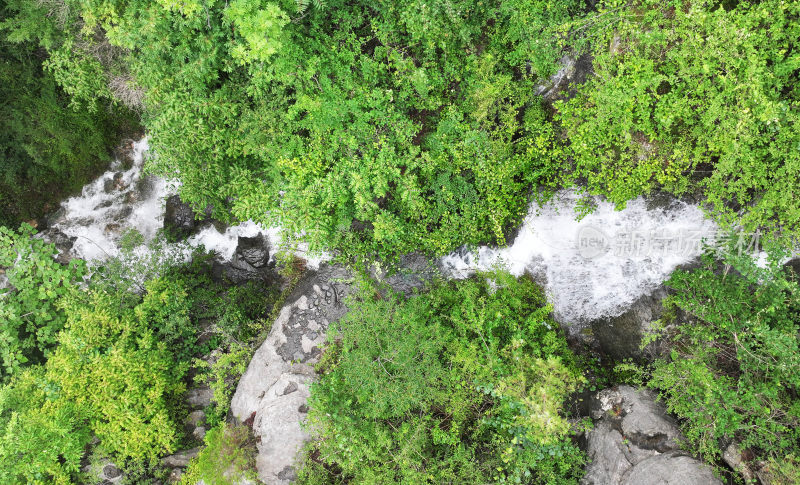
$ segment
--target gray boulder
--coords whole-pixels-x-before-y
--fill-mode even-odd
[[[260,268],[265,267],[269,263],[270,253],[269,243],[263,233],[259,233],[256,237],[246,237],[240,236],[238,237],[236,253],[243,260],[254,268]]]
[[[652,292],[639,298],[624,312],[617,316],[598,319],[591,323],[592,334],[602,354],[616,361],[622,361],[629,358],[639,361],[645,360],[656,352],[655,348],[640,349],[642,339],[653,323],[662,317],[663,311],[662,300],[668,295],[664,286],[660,286]]]
[[[246,237],[238,236],[237,247],[230,261],[226,262],[217,262],[211,272],[219,279],[226,279],[235,284],[241,284],[253,280],[269,281],[276,278],[273,272],[274,262],[270,262],[270,249],[269,242],[262,232],[254,237]]]
[[[622,485],[709,485],[722,483],[713,473],[710,467],[691,457],[679,454],[675,452],[671,452],[651,457],[638,463],[625,475],[620,483]]]
[[[663,405],[656,401],[656,396],[652,391],[644,389],[637,390],[629,386],[620,386],[599,392],[593,400],[591,414],[595,421],[595,427],[587,434],[587,448],[589,460],[581,485],[643,485],[647,484],[716,485],[721,483],[713,474],[710,467],[682,452],[679,447],[683,437],[674,419],[668,415]]]
[[[295,477],[296,455],[309,436],[301,426],[307,411],[306,402],[309,395],[309,387],[314,378],[313,364],[317,362],[328,326],[346,313],[344,298],[351,290],[350,284],[345,282],[351,278],[350,273],[341,267],[324,265],[317,272],[311,272],[298,284],[274,323],[266,340],[254,355],[232,398],[231,411],[236,418],[243,422],[252,422],[252,428],[257,441],[258,454],[256,464],[261,481],[269,485],[290,483]]]

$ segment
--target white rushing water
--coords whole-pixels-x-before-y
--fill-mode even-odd
[[[649,208],[643,198],[630,201],[624,210],[618,211],[609,203],[596,198],[596,209],[580,221],[576,220],[575,207],[579,197],[575,192],[564,190],[543,208],[532,207],[512,245],[504,248],[479,247],[475,252],[459,251],[443,258],[441,262],[446,274],[452,277],[465,277],[477,270],[486,270],[501,265],[517,276],[529,272],[544,282],[558,320],[578,325],[594,318],[619,314],[638,298],[661,284],[676,267],[697,257],[703,251],[702,242],[713,240],[717,228],[698,207],[670,199],[665,207]],[[142,173],[148,148],[146,138],[132,144],[132,167],[123,171],[118,160],[108,172],[83,188],[82,194],[62,202],[62,212],[53,223],[53,227],[76,239],[73,248],[74,255],[91,261],[118,254],[121,235],[128,229],[136,229],[149,241],[163,225],[165,199],[174,192],[175,184]],[[280,228],[262,228],[251,221],[220,231],[209,224],[187,240],[191,246],[203,246],[218,253],[223,260],[230,260],[236,248],[238,237],[265,233],[274,249],[280,245]],[[305,258],[312,268],[328,258],[324,255],[310,259],[301,248],[295,253]]]
[[[442,262],[446,272],[452,277],[465,277],[476,270],[488,270],[500,264],[516,276],[528,272],[543,281],[557,319],[565,323],[578,324],[601,317],[620,314],[639,297],[650,292],[667,278],[676,267],[699,256],[703,250],[703,241],[713,242],[717,226],[705,217],[700,208],[673,199],[666,207],[648,209],[643,197],[630,201],[624,210],[617,211],[611,203],[596,199],[596,209],[580,221],[576,220],[575,207],[579,197],[574,191],[563,190],[543,208],[532,207],[513,243],[505,248],[481,247],[472,252],[460,251],[443,258]]]
[[[165,200],[175,192],[176,184],[157,177],[144,175],[143,170],[149,146],[146,137],[132,144],[132,166],[124,171],[121,162],[117,159],[106,173],[84,187],[81,194],[66,200],[61,204],[62,209],[54,219],[52,227],[76,239],[72,249],[74,256],[90,261],[119,255],[120,240],[125,231],[133,228],[143,235],[146,241],[152,240],[164,224]],[[225,228],[224,232],[219,232],[213,225],[208,224],[186,240],[190,246],[202,246],[217,253],[222,260],[230,260],[236,249],[238,236],[251,237],[264,232],[274,249],[280,246],[280,228],[263,228],[249,220],[241,224]],[[327,258],[324,254],[310,259],[302,247],[297,249],[300,255],[306,258],[310,267],[316,267]]]

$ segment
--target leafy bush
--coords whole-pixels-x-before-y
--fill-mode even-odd
[[[169,324],[167,314],[148,312],[153,306],[168,300],[174,312],[186,303],[183,293],[158,291],[146,294],[141,304],[132,309],[119,307],[107,294],[92,292],[81,298],[74,298],[66,305],[69,324],[59,338],[60,344],[46,364],[49,378],[58,385],[58,399],[68,400],[83,408],[90,428],[101,439],[101,446],[111,455],[121,460],[151,461],[174,450],[179,438],[177,421],[178,399],[186,388],[182,380],[189,363],[176,360],[174,352],[156,330]]]
[[[678,194],[701,189],[721,221],[753,230],[761,226],[796,231],[800,226],[798,199],[784,195],[800,191],[800,155],[797,149],[800,139],[798,73],[800,58],[797,54],[800,31],[800,3],[780,0],[719,2],[637,0],[631,3],[605,2],[575,31],[590,36],[594,75],[578,89],[578,95],[557,105],[557,119],[566,131],[573,179],[584,181],[589,192],[602,194],[622,207],[630,199],[660,187]]]
[[[117,106],[104,105],[92,111],[72,105],[73,100],[58,82],[58,75],[47,68],[49,59],[39,50],[41,42],[51,49],[53,37],[62,37],[55,17],[63,18],[64,10],[55,15],[43,4],[12,0],[4,0],[0,8],[0,59],[0,97],[5,101],[0,107],[0,219],[0,225],[15,226],[21,222],[41,217],[64,197],[77,191],[94,176],[99,174],[111,160],[109,148],[118,143],[120,132],[136,131],[136,124],[130,112]],[[17,8],[36,18],[16,22],[12,18]],[[47,5],[56,9],[64,3]]]
[[[89,290],[70,294],[61,299],[59,306],[66,316],[66,324],[57,337],[58,345],[44,364],[19,373],[0,392],[0,456],[4,464],[0,479],[4,483],[72,483],[79,469],[81,459],[92,436],[100,439],[99,447],[121,464],[150,466],[158,458],[173,451],[180,440],[180,398],[185,388],[183,378],[189,366],[188,360],[181,360],[181,343],[169,338],[190,338],[186,292],[176,284],[155,280],[147,284],[148,291],[136,306],[128,305],[113,294]]]
[[[351,304],[351,310],[335,328],[323,360],[321,380],[312,386],[309,416],[310,429],[319,434],[301,473],[301,483],[347,482],[352,483],[492,483],[502,482],[575,483],[582,472],[583,455],[570,440],[570,424],[562,414],[563,400],[583,382],[564,339],[559,333],[540,289],[529,279],[517,280],[506,274],[492,274],[465,281],[435,284],[427,294],[403,300],[399,295],[366,295]]]
[[[43,362],[56,344],[58,333],[64,326],[68,315],[58,306],[59,299],[69,292],[86,274],[85,266],[81,260],[74,260],[68,265],[62,265],[55,261],[57,251],[53,245],[32,237],[36,233],[30,225],[22,224],[18,233],[0,225],[0,266],[8,280],[9,287],[0,289],[0,362],[2,366],[0,373],[0,383],[7,381],[9,377],[25,366]]]
[[[800,287],[797,280],[789,279],[775,260],[766,270],[756,267],[748,256],[729,258],[735,270],[715,268],[710,258],[705,267],[689,272],[677,271],[667,284],[676,291],[669,302],[687,315],[670,337],[672,348],[669,358],[657,360],[650,385],[660,391],[670,411],[684,419],[685,434],[694,449],[711,460],[718,458],[728,442],[734,442],[763,458],[783,461],[784,456],[800,452],[800,402],[797,398],[800,382],[797,370],[800,365],[800,345],[797,338],[800,324]]]
[[[255,480],[255,456],[257,452],[254,439],[249,428],[243,425],[232,425],[223,423],[208,431],[205,437],[205,447],[190,464],[185,473],[181,478],[180,484],[193,485],[201,480],[208,485],[234,485],[240,483],[242,479]]]
[[[46,375],[44,367],[34,366],[15,375],[10,384],[0,388],[0,464],[0,482],[11,485],[51,483],[61,485],[74,483],[73,478],[79,473],[81,459],[91,438],[91,431],[87,426],[83,411],[76,403],[66,399],[53,399],[58,389]]]
[[[199,373],[195,378],[195,382],[208,385],[213,394],[213,401],[212,408],[206,410],[206,420],[211,426],[224,421],[230,408],[230,403],[238,380],[245,372],[253,354],[253,348],[239,344],[232,344],[225,351],[214,356],[214,362],[210,363],[202,359],[195,359],[194,366]]]
[[[246,219],[282,225],[290,234],[304,232],[313,249],[336,248],[355,254],[395,255],[416,249],[443,253],[465,242],[504,241],[504,232],[524,215],[529,187],[548,169],[553,132],[533,94],[538,83],[552,72],[560,55],[559,26],[582,8],[580,1],[516,0],[512,2],[464,0],[443,4],[424,2],[327,2],[319,8],[308,8],[308,2],[283,1],[73,2],[63,29],[49,29],[52,13],[13,1],[8,28],[15,36],[37,39],[56,37],[47,46],[50,65],[64,89],[81,99],[108,96],[105,81],[111,68],[86,53],[96,49],[125,52],[136,86],[146,92],[145,123],[157,156],[150,167],[160,174],[180,177],[182,198],[200,209],[213,205],[216,217]]]

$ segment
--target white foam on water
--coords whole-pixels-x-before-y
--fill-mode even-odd
[[[179,183],[152,176],[144,176],[143,171],[149,146],[146,137],[134,143],[132,148],[133,164],[128,170],[117,170],[121,164],[118,160],[113,163],[111,169],[84,187],[81,194],[62,201],[63,214],[54,222],[53,227],[76,239],[72,251],[74,255],[87,261],[100,260],[118,255],[121,236],[127,229],[136,229],[148,241],[152,240],[164,224],[165,201],[175,190]],[[209,224],[187,240],[188,244],[195,247],[203,246],[208,250],[214,250],[225,262],[231,259],[237,246],[239,236],[253,236],[263,232],[269,240],[272,248],[281,248],[280,228],[263,228],[250,220],[234,226],[229,226],[222,234]],[[295,253],[306,260],[309,267],[316,268],[329,258],[327,254],[309,255],[304,247],[294,248]],[[137,254],[141,259],[145,254]]]
[[[703,241],[713,242],[717,227],[698,207],[674,200],[668,207],[649,209],[643,197],[630,201],[624,210],[614,210],[614,204],[595,198],[596,209],[581,220],[576,220],[575,206],[580,197],[575,191],[563,190],[542,208],[532,206],[512,245],[502,248],[480,247],[473,251],[461,250],[442,258],[442,266],[450,277],[463,278],[478,270],[489,270],[500,265],[516,276],[528,272],[546,281],[545,288],[553,305],[556,318],[563,323],[580,324],[602,317],[619,315],[639,297],[650,292],[663,282],[676,267],[697,257],[703,252]]]
[[[145,154],[148,148],[147,138],[133,143],[133,165],[127,170],[121,171],[113,170],[120,165],[116,160],[111,169],[84,187],[81,195],[70,198],[62,202],[63,214],[53,226],[66,234],[77,238],[73,247],[73,254],[87,260],[95,260],[117,255],[119,238],[126,229],[136,229],[148,240],[154,236],[163,223],[163,206],[162,197],[167,191],[167,181],[153,177],[141,178]]]

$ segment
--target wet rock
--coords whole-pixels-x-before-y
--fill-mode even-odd
[[[42,228],[51,228],[55,225],[59,223],[64,221],[66,216],[66,209],[60,206],[58,209],[44,217]]]
[[[119,161],[123,168],[129,169],[133,166],[134,160],[134,140],[127,139],[122,142],[119,146],[114,149],[114,156],[117,161]]]
[[[277,278],[272,270],[275,262],[269,263],[269,242],[262,232],[254,237],[238,237],[237,246],[233,256],[229,262],[217,262],[212,268],[212,274],[218,279],[226,279],[235,284],[241,284],[253,280],[269,281]]]
[[[135,190],[131,190],[131,191],[126,192],[124,197],[123,200],[125,204],[132,204],[138,202],[140,199],[140,194],[139,192]]]
[[[185,398],[190,407],[197,409],[201,409],[210,406],[213,396],[213,391],[209,388],[205,387],[201,388],[192,389],[188,391]]]
[[[240,236],[238,237],[236,253],[246,262],[255,268],[262,268],[268,265],[270,253],[269,243],[263,233],[259,233],[256,237],[246,237]]]
[[[655,356],[658,352],[658,347],[652,346],[646,349],[640,349],[642,338],[650,328],[653,322],[660,319],[663,313],[662,301],[667,295],[666,288],[662,285],[649,294],[641,296],[623,313],[614,317],[602,318],[591,322],[592,334],[598,345],[601,353],[618,362],[629,358],[638,361],[642,361]]]
[[[188,237],[193,231],[197,225],[194,212],[190,205],[183,202],[178,195],[172,195],[166,201],[166,210],[164,220],[164,229],[170,236],[178,240]]]
[[[108,223],[104,228],[104,232],[108,234],[119,234],[121,231],[121,225],[117,223]]]
[[[77,238],[73,236],[69,236],[57,228],[50,228],[36,235],[47,242],[54,244],[58,254],[56,258],[57,261],[62,264],[68,264],[73,257],[72,249]]]
[[[181,451],[172,455],[162,458],[161,462],[163,465],[174,468],[186,468],[189,464],[191,460],[197,456],[201,448],[200,446],[192,449]]]
[[[108,193],[112,193],[116,191],[120,191],[126,189],[127,185],[124,180],[124,172],[116,172],[113,176],[105,179],[104,182],[104,192]]]
[[[433,262],[423,255],[418,253],[411,253],[400,258],[398,270],[391,273],[377,271],[374,267],[371,272],[372,277],[382,283],[384,283],[394,291],[402,293],[408,296],[427,282],[439,274],[440,270],[438,266],[438,262]],[[330,289],[320,288],[324,291],[323,298],[327,301],[331,298]]]
[[[581,484],[586,485],[693,484],[713,485],[722,483],[713,476],[710,467],[695,459],[684,454],[679,448],[683,438],[675,420],[667,414],[664,406],[656,400],[656,395],[650,390],[633,388],[629,386],[619,386],[598,392],[591,402],[591,415],[595,420],[595,426],[587,435],[587,452],[589,460]]]

